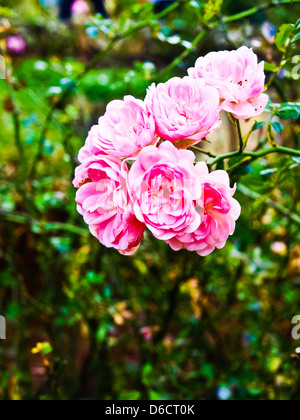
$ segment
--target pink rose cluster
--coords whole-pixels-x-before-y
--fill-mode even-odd
[[[234,199],[235,187],[231,188],[228,173],[221,169],[210,173],[206,164],[202,162],[196,164],[196,155],[188,149],[219,128],[221,124],[220,113],[224,111],[230,112],[238,119],[247,119],[263,112],[269,99],[264,93],[264,66],[250,48],[242,47],[236,51],[212,53],[198,59],[194,68],[188,70],[188,77],[171,79],[165,83],[150,87],[144,101],[128,96],[121,100],[112,101],[107,107],[106,113],[91,130],[84,146],[79,153],[80,164],[75,173],[74,186],[78,189],[76,197],[78,211],[89,226],[91,232],[105,247],[117,249],[122,255],[131,255],[137,251],[143,239],[146,228],[157,238],[167,243],[175,251],[183,249],[196,252],[202,257],[224,247],[229,236],[233,234],[241,211],[239,203]]]

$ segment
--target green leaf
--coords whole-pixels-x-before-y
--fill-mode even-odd
[[[279,111],[277,114],[281,119],[286,120],[292,119],[297,120],[299,117],[299,112],[295,111],[297,110],[288,109],[290,110]]]
[[[300,31],[299,33],[295,35],[291,42],[293,43],[299,40],[300,38]]]
[[[284,128],[282,124],[283,123],[277,122],[273,122],[272,124],[273,128],[277,133],[282,134]]]
[[[268,72],[275,72],[277,71],[277,67],[276,65],[271,63],[265,62],[264,67],[265,71]]]
[[[204,11],[204,17],[203,19],[205,23],[207,23],[218,14],[221,10],[223,4],[223,0],[208,0],[208,1],[206,4]]]
[[[260,125],[260,127],[266,124],[264,123],[266,122],[258,123],[256,120],[255,122],[248,133],[243,138],[244,149],[245,148],[246,148],[248,142],[250,137],[253,132],[253,131],[257,130],[257,125]]]
[[[289,45],[291,36],[295,30],[295,25],[289,24],[285,24],[280,27],[280,28],[275,37],[275,42],[278,49],[284,52],[285,51],[287,46]]]
[[[256,122],[253,128],[253,131],[259,130],[261,128],[266,125],[266,122]]]
[[[300,157],[294,157],[292,158],[296,163],[300,164]]]
[[[300,104],[298,103],[284,103],[279,107],[277,113],[275,114],[281,118],[281,119],[286,120],[292,119],[297,120],[300,116]]]

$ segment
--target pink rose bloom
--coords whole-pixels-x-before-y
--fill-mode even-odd
[[[79,213],[83,216],[85,221],[89,226],[91,232],[105,247],[117,249],[122,254],[127,255],[131,255],[139,248],[145,229],[145,225],[137,220],[133,213],[132,204],[128,195],[127,186],[128,169],[125,163],[115,157],[102,155],[89,158],[81,165],[77,168],[75,174],[74,185],[78,190],[76,196],[77,208]]]
[[[155,145],[158,140],[155,130],[155,123],[150,111],[144,102],[136,99],[130,96],[126,96],[123,101],[119,100],[112,101],[107,107],[105,115],[99,119],[99,124],[92,128],[87,139],[86,144],[80,152],[79,159],[81,162],[87,157],[92,155],[105,154],[114,156],[120,158],[135,158],[141,149],[149,145]]]
[[[88,4],[83,0],[78,0],[74,1],[71,7],[71,10],[72,14],[77,15],[88,14],[90,10]]]
[[[24,54],[26,50],[26,45],[25,41],[22,36],[18,35],[13,35],[15,36],[11,36],[6,39],[6,46],[9,51],[14,54]]]
[[[129,186],[134,204],[135,215],[141,223],[145,223],[148,228],[157,239],[167,240],[173,238],[179,234],[190,233],[194,232],[199,226],[201,221],[200,215],[195,211],[194,201],[201,198],[201,189],[197,188],[194,176],[194,167],[195,155],[192,151],[178,150],[171,142],[164,142],[157,148],[153,146],[147,147],[140,152],[136,161],[131,168],[129,175]]]
[[[180,78],[176,77],[163,84],[159,84],[156,88],[154,84],[149,88],[145,101],[152,110],[155,120],[157,133],[161,138],[174,142],[178,148],[186,148],[191,145],[199,143],[205,137],[210,133],[216,130],[220,126],[221,122],[219,115],[220,110],[219,106],[220,100],[219,95],[216,89],[206,85],[204,80],[196,79],[192,79],[188,77]]]
[[[263,113],[268,102],[268,96],[264,94],[265,86],[264,62],[258,63],[258,58],[251,48],[242,47],[237,50],[231,51],[212,52],[203,57],[201,57],[197,60],[194,68],[188,69],[189,76],[195,79],[201,78],[205,79],[206,83],[211,86],[217,88],[222,100],[222,110],[232,113],[236,119],[246,119]]]
[[[201,181],[202,187],[202,194],[200,199],[196,200],[196,207],[202,221],[200,225],[193,233],[181,234],[176,237],[166,241],[171,247],[175,251],[186,249],[190,251],[195,251],[201,256],[206,256],[212,253],[216,248],[220,249],[224,247],[229,236],[233,234],[235,230],[235,222],[239,217],[241,212],[241,208],[239,204],[233,197],[235,190],[230,188],[230,181],[226,171],[219,170],[209,173],[206,163],[201,162],[196,165],[195,170],[195,176]]]

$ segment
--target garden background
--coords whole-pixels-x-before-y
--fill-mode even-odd
[[[261,60],[265,60],[271,102],[267,112],[259,119],[248,145],[249,150],[263,151],[268,143],[300,150],[299,101],[300,58],[299,31],[300,1],[280,1],[220,0],[167,2],[167,7],[154,10],[151,2],[132,0],[106,1],[110,21],[89,13],[77,14],[68,23],[58,20],[55,0],[2,0],[0,10],[1,79],[0,84],[0,312],[7,320],[7,339],[0,342],[0,399],[142,399],[249,400],[300,399],[300,341],[292,338],[292,318],[300,313],[300,250],[299,155],[275,153],[256,159],[237,158],[220,162],[219,167],[229,167],[232,180],[238,182],[237,198],[242,207],[242,215],[237,224],[237,230],[224,249],[204,258],[185,251],[175,253],[165,244],[148,234],[136,256],[125,257],[100,245],[76,212],[75,193],[72,182],[78,152],[90,128],[104,112],[108,101],[130,95],[143,98],[149,84],[165,80],[174,75],[182,76],[198,57],[214,50],[235,49],[242,45],[252,47]],[[236,150],[238,138],[233,124],[224,116],[223,128],[201,146],[219,155]],[[8,50],[5,39],[16,35],[21,36],[27,47],[17,51]],[[246,133],[256,119],[242,126]],[[209,162],[208,156],[199,153],[199,157]],[[281,26],[281,36],[274,37]]]

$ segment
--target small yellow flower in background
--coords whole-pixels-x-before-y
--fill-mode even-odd
[[[36,347],[32,348],[31,353],[34,354],[40,354],[46,355],[52,353],[53,349],[50,343],[46,342],[40,342],[36,344]]]

